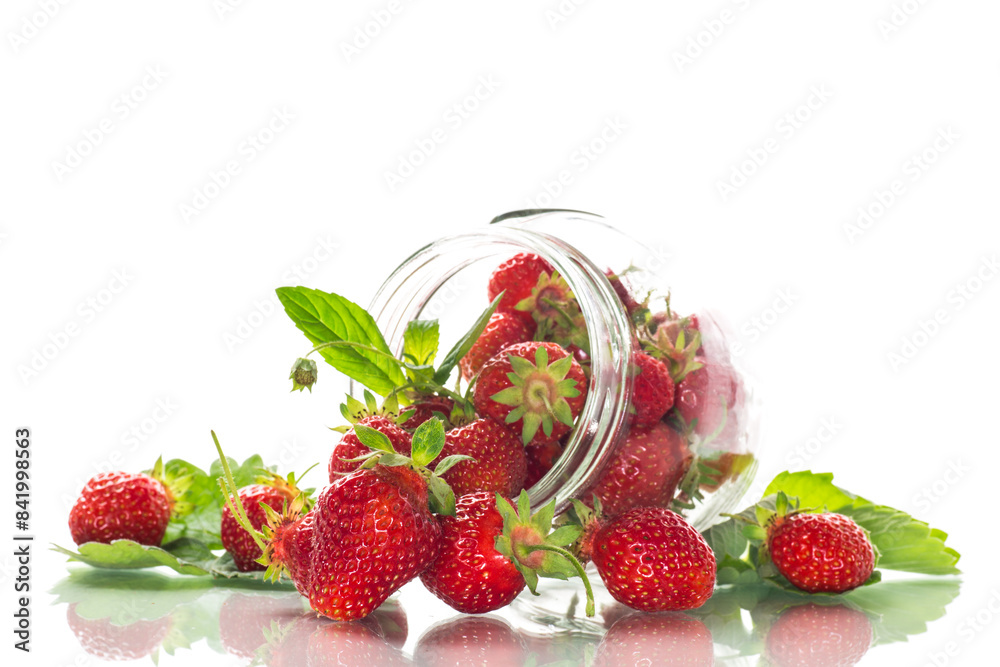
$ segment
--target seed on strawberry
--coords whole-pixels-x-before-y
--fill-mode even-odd
[[[162,541],[172,514],[176,508],[176,498],[183,486],[183,481],[171,491],[164,482],[162,461],[158,461],[151,474],[118,472],[100,473],[88,481],[69,513],[69,526],[72,538],[76,544],[95,542],[110,544],[113,540],[126,539],[150,546],[159,546]]]
[[[498,422],[507,424],[521,434],[522,442],[527,445],[537,445],[557,440],[571,429],[586,400],[587,384],[583,370],[568,352],[557,344],[532,341],[510,346],[487,362],[481,371],[474,389],[474,403],[477,412]]]
[[[662,362],[647,354],[640,352],[634,355],[635,372],[633,387],[632,405],[635,411],[633,427],[648,428],[659,422],[674,403],[675,387],[667,366]]]
[[[389,440],[396,452],[405,455],[410,454],[412,435],[384,416],[369,416],[363,418],[343,435],[331,454],[328,467],[329,479],[332,483],[344,474],[354,471],[359,467],[360,462],[354,459],[371,453],[370,449],[361,442],[356,433],[357,424],[374,429],[384,434]]]
[[[488,297],[491,302],[503,292],[503,296],[497,308],[498,312],[513,312],[523,319],[533,333],[535,324],[530,314],[516,311],[517,304],[531,295],[532,290],[538,283],[541,275],[551,275],[554,269],[548,262],[535,254],[527,253],[520,253],[509,259],[495,269],[488,283]]]
[[[522,490],[527,470],[527,461],[524,446],[510,430],[492,420],[483,418],[464,426],[447,432],[445,445],[439,458],[455,455],[465,455],[473,459],[459,462],[442,474],[442,478],[449,483],[456,496],[483,491],[490,491],[508,497],[516,496]]]
[[[632,612],[615,621],[602,640],[595,655],[594,667],[617,667],[625,665],[677,665],[710,667],[715,664],[712,634],[702,621],[677,612],[650,614]]]
[[[714,592],[716,565],[714,554],[700,533],[679,515],[665,508],[637,507],[611,519],[602,517],[600,511],[592,512],[579,501],[574,501],[574,511],[585,528],[578,547],[581,557],[593,561],[608,590],[615,599],[632,608],[644,611],[670,611],[692,609],[703,605]]]
[[[843,515],[832,513],[809,514],[805,513],[790,513],[784,516],[779,512],[767,523],[767,552],[778,571],[797,588],[812,593],[820,592],[841,593],[857,588],[870,578],[875,568],[876,553],[867,533],[851,519]]]
[[[632,428],[602,475],[593,491],[602,504],[604,513],[613,517],[637,506],[670,507],[678,486],[690,467],[694,458],[684,438],[667,424],[658,421],[652,428],[644,429]]]
[[[465,356],[461,359],[460,364],[463,377],[471,381],[489,359],[511,345],[532,340],[532,331],[525,323],[523,318],[516,314],[508,312],[494,312],[482,333]]]
[[[864,613],[841,605],[825,606],[810,603],[790,608],[782,613],[768,631],[764,654],[770,664],[776,667],[850,667],[860,662],[872,644],[873,632],[871,623]]]

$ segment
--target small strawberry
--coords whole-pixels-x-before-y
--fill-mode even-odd
[[[528,342],[510,346],[485,364],[474,387],[474,403],[477,412],[498,422],[507,424],[521,434],[522,442],[527,445],[537,445],[556,440],[570,431],[585,402],[588,387],[582,368],[565,349],[554,343]]]
[[[412,431],[433,417],[438,417],[447,424],[450,422],[456,404],[451,398],[433,395],[422,396],[407,408],[407,412],[412,410],[413,414],[400,426],[405,430]]]
[[[613,270],[607,269],[604,274],[608,279],[619,300],[626,311],[630,318],[639,311],[646,307],[635,299],[624,275],[620,274],[616,274]]]
[[[608,590],[615,599],[632,608],[644,611],[676,611],[699,607],[710,598],[714,590],[717,560],[702,535],[676,513],[665,508],[637,507],[609,520],[601,515],[600,503],[595,513],[578,501],[573,502],[573,512],[585,528],[578,547],[581,558],[592,560]]]
[[[459,462],[441,475],[457,496],[483,491],[495,492],[508,497],[516,496],[524,486],[527,469],[527,460],[524,447],[516,436],[507,428],[489,419],[479,419],[469,424],[447,432],[445,445],[439,459],[454,455],[464,455],[473,459]]]
[[[415,663],[423,667],[451,667],[468,665],[504,667],[521,667],[526,664],[526,648],[524,642],[506,620],[492,616],[456,616],[433,626],[420,637],[414,652]]]
[[[694,458],[684,438],[667,424],[658,421],[651,429],[632,428],[601,476],[593,492],[599,499],[606,515],[613,516],[639,506],[670,507],[678,486],[690,467]]]
[[[633,427],[648,428],[659,422],[674,403],[675,386],[668,369],[664,363],[645,353],[639,352],[634,355],[635,372],[633,384],[632,405],[635,411]]]
[[[740,401],[741,384],[738,374],[732,366],[709,361],[703,357],[696,357],[698,367],[687,373],[677,386],[674,407],[686,423],[694,423],[693,431],[704,438],[719,433],[716,437],[727,442],[736,434],[737,422],[731,414]]]
[[[68,605],[67,614],[68,625],[80,643],[85,652],[104,661],[120,661],[135,660],[154,655],[170,632],[172,624],[169,616],[164,616],[154,620],[137,620],[126,625],[117,625],[109,618],[93,620],[82,617],[77,612],[77,604]]]
[[[530,341],[532,337],[532,331],[524,322],[523,318],[510,312],[494,312],[485,328],[470,350],[461,360],[460,365],[463,377],[468,381],[472,380],[488,360],[507,347],[514,344]]]
[[[689,373],[700,368],[704,360],[704,351],[701,344],[701,336],[696,317],[678,318],[668,307],[667,311],[650,316],[650,321],[638,330],[644,351],[665,363],[675,384],[679,384]]]
[[[393,421],[383,416],[367,416],[359,420],[355,426],[348,430],[334,448],[329,461],[328,470],[330,482],[334,482],[345,473],[354,472],[360,465],[356,458],[370,454],[371,450],[360,441],[355,430],[358,424],[377,430],[385,435],[389,440],[396,452],[403,455],[409,455],[411,446],[412,436]]]
[[[773,667],[849,667],[860,662],[872,644],[873,638],[872,624],[864,613],[844,606],[823,606],[810,603],[790,608],[784,611],[768,631],[764,655]]]
[[[182,494],[187,480],[181,479],[171,484],[165,483],[162,460],[158,460],[150,474],[118,472],[101,473],[89,480],[69,513],[69,526],[72,538],[77,545],[93,541],[109,544],[114,540],[126,539],[150,546],[160,546],[172,515],[180,512],[176,498]]]
[[[488,297],[491,302],[503,292],[503,296],[497,308],[498,312],[515,312],[533,332],[535,324],[530,314],[517,311],[516,306],[523,300],[531,296],[532,290],[539,282],[540,277],[551,275],[554,271],[553,266],[536,254],[521,253],[509,259],[496,268],[492,274],[488,284]]]
[[[524,489],[530,489],[549,472],[563,452],[563,445],[561,441],[553,441],[541,445],[525,448],[527,464],[527,473],[524,483]]]
[[[595,655],[594,667],[617,667],[625,665],[694,666],[710,667],[715,664],[712,634],[702,621],[677,612],[667,612],[655,614],[633,612],[615,621],[602,640]]]

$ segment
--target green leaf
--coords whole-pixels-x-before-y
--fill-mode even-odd
[[[178,556],[163,548],[142,545],[130,540],[116,540],[109,544],[90,542],[78,546],[78,553],[53,544],[53,550],[68,556],[72,560],[83,562],[94,567],[110,569],[136,569],[165,566],[185,575],[209,575],[208,569]],[[206,559],[214,560],[214,556],[202,543],[200,549],[194,545],[195,541],[182,539],[165,546],[183,544],[181,551],[182,555],[190,559],[194,553],[196,559],[204,566]]]
[[[468,332],[464,335],[446,355],[434,375],[434,382],[440,385],[447,383],[452,371],[461,359],[467,354],[488,324],[490,318],[497,307],[503,295],[502,292],[479,317]]]
[[[355,433],[361,443],[372,450],[385,452],[389,454],[394,454],[395,450],[387,436],[379,431],[363,424],[355,424],[354,429]]]
[[[322,348],[319,352],[331,366],[382,396],[386,396],[407,381],[389,349],[373,318],[363,308],[339,295],[299,286],[278,288],[276,292],[289,317],[314,345],[330,342],[343,341],[373,348],[372,350],[351,346],[334,346]]]
[[[476,461],[473,457],[466,455],[450,455],[439,462],[434,470],[434,474],[438,476],[443,476],[446,472],[459,463],[463,461]]]
[[[791,473],[786,471],[778,474],[771,482],[763,493],[764,498],[782,491],[788,496],[798,498],[802,509],[814,508],[821,510],[825,507],[833,513],[837,509],[851,504],[857,497],[837,487],[832,484],[833,473],[813,473],[809,471]]]
[[[440,419],[433,417],[419,426],[414,433],[412,439],[411,456],[416,465],[426,466],[439,456],[445,444],[445,435],[444,424]]]
[[[404,357],[408,362],[418,366],[427,366],[432,365],[439,347],[439,324],[437,320],[414,320],[409,322],[404,333]]]
[[[455,502],[455,495],[448,483],[442,477],[430,476],[427,481],[430,509],[433,513],[446,516],[455,516],[456,511]]]

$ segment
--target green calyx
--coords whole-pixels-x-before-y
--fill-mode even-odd
[[[574,398],[580,395],[576,380],[566,378],[574,363],[570,354],[549,365],[548,351],[541,345],[536,351],[535,363],[508,353],[512,369],[507,377],[513,385],[491,396],[493,401],[514,408],[505,419],[509,425],[523,419],[522,440],[525,445],[534,438],[540,428],[546,437],[551,437],[556,420],[567,426],[573,426],[573,415],[566,398]]]
[[[435,417],[420,425],[413,434],[410,457],[400,454],[395,451],[388,437],[377,430],[362,424],[355,425],[355,432],[360,442],[373,451],[350,461],[361,462],[360,468],[370,469],[377,465],[392,467],[405,466],[418,473],[427,483],[429,507],[431,512],[448,516],[455,516],[455,495],[449,484],[441,476],[459,462],[473,460],[471,456],[461,455],[447,456],[436,464],[433,470],[428,467],[441,453],[445,444],[445,434],[443,422]]]
[[[373,394],[365,388],[363,395],[363,402],[347,393],[345,403],[341,403],[339,407],[341,414],[349,424],[353,425],[368,417],[377,416],[383,417],[399,425],[404,423],[415,413],[412,409],[401,412],[397,393],[392,393],[379,404]],[[343,425],[330,429],[342,433],[348,431],[352,426]]]
[[[191,488],[193,483],[193,475],[187,472],[180,475],[166,472],[161,455],[157,460],[152,469],[144,472],[162,484],[166,490],[171,506],[171,514],[173,518],[182,517],[192,512],[194,508],[193,504],[186,499],[187,493]]]
[[[577,575],[583,580],[587,595],[586,613],[588,617],[595,614],[594,598],[590,582],[581,563],[567,547],[579,540],[581,529],[574,525],[564,525],[553,531],[552,526],[555,510],[554,500],[532,515],[528,493],[522,490],[515,509],[507,499],[497,493],[497,508],[504,521],[502,533],[495,540],[495,549],[509,559],[522,575],[530,591],[536,596],[539,576],[564,580]]]
[[[653,336],[642,343],[644,351],[666,363],[671,377],[675,383],[679,383],[688,374],[704,366],[701,362],[696,361],[696,356],[701,346],[701,333],[696,330],[692,333],[687,332],[688,320],[686,318],[659,326]]]
[[[301,391],[308,388],[311,394],[311,387],[316,383],[318,371],[317,365],[314,361],[304,358],[298,358],[293,365],[289,377],[293,382],[293,386],[292,391]]]
[[[554,342],[564,347],[574,345],[589,353],[589,340],[585,320],[578,303],[565,279],[557,273],[550,275],[543,272],[539,277],[538,283],[532,290],[532,294],[521,301],[515,306],[516,310],[529,313],[537,324],[534,340]]]

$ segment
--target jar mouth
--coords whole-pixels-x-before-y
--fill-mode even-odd
[[[516,253],[529,252],[542,256],[565,279],[577,300],[585,321],[590,342],[591,374],[588,396],[562,453],[551,470],[528,491],[533,505],[541,506],[555,498],[558,512],[564,510],[571,500],[588,491],[610,460],[620,439],[627,434],[631,401],[632,334],[627,314],[603,270],[570,243],[554,235],[524,227],[527,222],[551,216],[561,223],[575,222],[611,228],[595,216],[584,214],[547,214],[506,220],[479,231],[442,238],[418,250],[400,265],[382,285],[369,308],[392,351],[401,353],[406,324],[415,319],[426,319],[422,314],[450,281],[473,265],[487,264],[491,270]]]

